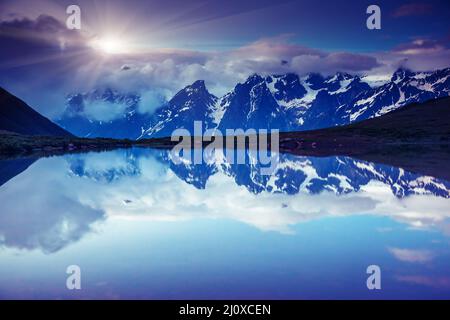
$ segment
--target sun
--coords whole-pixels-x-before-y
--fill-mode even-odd
[[[96,49],[106,54],[115,54],[124,53],[127,51],[127,47],[126,43],[118,38],[114,37],[102,37],[97,39],[92,42],[92,46]]]

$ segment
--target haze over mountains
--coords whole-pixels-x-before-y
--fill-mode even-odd
[[[64,113],[57,123],[80,137],[99,137],[122,138],[135,138],[142,134],[142,128],[151,123],[151,115],[138,112],[140,100],[140,96],[135,94],[122,94],[115,90],[108,89],[104,90],[93,90],[89,92],[70,95],[67,98],[66,107]],[[119,117],[112,120],[101,120],[95,119],[88,111],[102,112],[107,116],[110,114],[117,114],[117,110],[107,110],[119,107],[121,110]]]
[[[103,92],[95,91],[88,93],[69,96],[65,113],[58,123],[75,134],[82,136],[124,137],[133,139],[170,136],[175,128],[186,128],[192,132],[194,120],[203,121],[203,130],[214,128],[222,130],[239,128],[276,129],[283,131],[300,131],[317,129],[347,124],[382,115],[408,104],[449,96],[450,92],[450,68],[428,72],[414,72],[404,69],[398,69],[386,83],[373,88],[361,77],[344,73],[338,73],[333,76],[324,77],[319,74],[312,74],[302,77],[292,74],[266,76],[252,75],[243,83],[239,83],[232,91],[220,98],[209,93],[203,81],[199,80],[181,90],[169,101],[157,109],[153,115],[140,113],[138,109],[140,98],[137,94],[121,94],[108,89]],[[102,101],[114,104],[124,104],[124,111],[120,118],[105,122],[90,119],[85,114],[85,103],[93,101]]]
[[[170,136],[176,128],[185,128],[192,132],[194,121],[202,121],[204,129],[218,129],[225,133],[227,129],[278,129],[286,132],[318,129],[348,124],[383,115],[411,103],[432,100],[450,95],[450,68],[429,72],[413,72],[403,69],[396,70],[389,82],[373,88],[360,77],[342,73],[327,78],[315,73],[302,77],[292,74],[264,77],[254,74],[243,83],[239,83],[231,92],[219,98],[208,92],[204,81],[199,80],[179,91],[174,97],[151,114],[140,112],[141,96],[132,93],[124,94],[111,89],[100,90],[70,95],[67,100],[66,110],[57,123],[67,130],[61,128],[29,107],[26,103],[0,88],[0,130],[9,131],[29,135],[68,136],[72,133],[81,137],[105,137],[138,139]],[[107,117],[105,121],[92,118],[93,111]],[[108,119],[114,113],[119,117]]]

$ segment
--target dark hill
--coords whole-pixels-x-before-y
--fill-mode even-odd
[[[0,131],[6,131],[13,132],[25,135],[56,136],[74,136],[67,131],[63,129],[40,114],[29,106],[23,101],[8,92],[2,88],[0,88]]]
[[[450,144],[450,97],[446,97],[421,103],[414,103],[386,114],[380,117],[370,119],[348,125],[318,130],[298,132],[280,133],[280,139],[287,145],[291,141],[302,142],[303,147],[310,146],[315,142],[315,147],[322,147],[326,146],[355,148],[359,145],[376,144]]]
[[[450,96],[418,104],[411,104],[377,118],[370,119],[349,125],[319,130],[300,132],[280,133],[280,150],[284,152],[307,156],[331,156],[340,155],[349,156],[377,163],[382,163],[404,168],[406,170],[441,178],[450,181]]]

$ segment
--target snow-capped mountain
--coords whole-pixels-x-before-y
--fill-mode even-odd
[[[158,109],[152,117],[150,127],[146,130],[142,132],[142,137],[159,137],[170,136],[175,129],[186,129],[193,133],[194,121],[201,121],[204,130],[216,127],[214,120],[215,107],[218,99],[213,95],[209,93],[205,86],[205,82],[200,80],[186,87],[180,91],[168,102]]]
[[[253,128],[257,129],[262,128],[273,129],[284,128],[289,125],[289,119],[287,118],[282,106],[278,104],[268,86],[265,79],[257,75],[253,75],[243,84],[238,84],[232,92],[222,98],[220,102],[221,107],[224,111],[217,128],[222,130],[240,128]],[[294,90],[298,88],[293,87],[289,89],[289,94],[293,96],[299,93]]]
[[[199,189],[204,189],[207,185],[209,178],[216,174],[222,173],[233,178],[236,184],[244,187],[249,191],[256,194],[263,192],[280,193],[292,195],[301,193],[316,194],[326,191],[341,195],[360,191],[371,182],[380,183],[389,187],[394,195],[400,198],[412,195],[429,194],[450,199],[450,182],[429,176],[422,175],[406,171],[400,168],[358,160],[348,157],[337,156],[316,158],[316,157],[297,156],[289,154],[280,154],[279,161],[272,175],[262,175],[260,164],[250,164],[251,161],[246,161],[246,164],[231,164],[227,162],[225,157],[218,157],[214,163],[193,165],[187,162],[175,165],[170,160],[170,154],[163,154],[162,159],[170,162],[170,169],[181,179]]]
[[[397,70],[392,76],[391,81],[377,88],[359,94],[356,99],[352,101],[352,105],[348,105],[344,112],[347,115],[350,122],[362,120],[382,115],[410,103],[420,102],[450,95],[450,68],[433,72],[424,72],[416,73],[403,69]]]
[[[171,171],[180,179],[198,189],[205,189],[211,177],[217,174],[223,174],[232,178],[237,185],[245,187],[248,191],[257,194],[264,192],[293,195],[301,193],[316,194],[323,192],[331,192],[339,195],[362,191],[369,183],[378,183],[389,187],[395,196],[401,198],[411,195],[429,194],[450,199],[450,182],[440,179],[411,172],[388,165],[376,164],[369,162],[341,156],[323,157],[314,157],[298,156],[290,154],[280,154],[279,160],[274,171],[271,175],[262,175],[260,164],[256,162],[247,161],[243,164],[231,164],[227,162],[226,158],[217,153],[212,163],[193,164],[188,161],[176,164],[171,161],[170,151],[163,150],[133,149],[123,153],[117,152],[121,160],[110,161],[108,166],[96,167],[96,162],[87,156],[80,160],[78,156],[68,157],[70,175],[88,178],[106,183],[112,183],[120,179],[144,174],[139,159],[148,158],[155,159],[163,164],[166,169]],[[247,153],[247,157],[252,156]]]
[[[85,177],[97,182],[104,183],[112,183],[126,177],[130,177],[139,176],[141,173],[141,169],[138,162],[138,157],[130,150],[125,150],[124,152],[120,151],[113,151],[105,155],[108,164],[106,165],[95,160],[95,156],[87,154],[68,155],[67,157],[69,165],[69,176]]]
[[[319,74],[310,74],[302,78],[295,74],[277,75],[263,77],[255,74],[249,77],[244,83],[240,83],[230,92],[218,99],[207,91],[203,81],[199,81],[183,89],[167,104],[159,109],[155,116],[143,132],[141,138],[169,136],[175,128],[183,128],[192,130],[194,120],[202,121],[204,128],[219,128],[224,134],[226,129],[246,128],[263,129],[278,129],[282,131],[309,130],[347,124],[379,116],[413,102],[420,102],[450,95],[450,68],[429,72],[413,72],[402,69],[397,70],[390,80],[380,86],[373,88],[360,77],[344,73],[338,73],[333,76],[324,77]]]
[[[65,113],[57,122],[66,129],[77,136],[94,137],[128,138],[133,139],[170,136],[174,130],[183,128],[193,132],[194,121],[202,121],[203,130],[218,128],[225,134],[227,129],[278,129],[282,131],[297,131],[317,129],[346,124],[379,116],[413,102],[421,102],[450,95],[450,68],[429,72],[413,72],[403,69],[397,70],[388,82],[372,88],[362,77],[345,73],[340,73],[327,77],[314,73],[301,77],[295,74],[275,75],[263,77],[255,74],[249,77],[245,82],[237,84],[233,90],[219,98],[209,93],[203,81],[199,80],[181,90],[170,100],[158,108],[153,115],[138,112],[138,108],[141,98],[138,94],[131,93],[125,94],[109,89],[75,94],[68,96]],[[96,120],[92,113],[99,110],[106,114],[115,114],[115,118],[108,120]]]
[[[74,134],[81,137],[99,137],[126,138],[135,139],[141,135],[143,127],[147,127],[151,120],[150,115],[138,112],[140,100],[140,95],[131,93],[127,95],[108,88],[104,90],[93,90],[87,93],[79,93],[68,96],[64,113],[56,122],[69,131]],[[112,119],[100,120],[95,117],[95,112],[101,112],[108,116],[108,114],[115,115]]]

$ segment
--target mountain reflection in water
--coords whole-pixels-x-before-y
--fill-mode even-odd
[[[89,277],[105,284],[96,287],[93,283],[74,297],[213,298],[290,298],[313,297],[317,298],[374,297],[365,287],[365,267],[372,263],[389,267],[392,272],[386,276],[387,289],[382,293],[386,298],[450,297],[449,210],[450,182],[397,168],[341,156],[333,157],[307,157],[280,153],[276,171],[270,176],[261,175],[257,164],[233,165],[226,162],[221,154],[217,154],[214,163],[198,165],[172,163],[168,151],[136,148],[98,153],[75,154],[39,159],[2,160],[0,166],[0,201],[2,208],[0,217],[0,297],[27,297],[72,298],[74,294],[64,289],[64,265],[76,263],[88,265]],[[322,269],[324,280],[329,276],[336,280],[330,289],[314,270],[319,262],[333,267]],[[130,273],[142,276],[141,281],[133,287],[124,284]],[[60,264],[62,268],[53,279],[48,273]],[[203,272],[206,278],[195,283],[193,276]],[[259,272],[247,279],[250,267]],[[109,271],[102,274],[100,265],[108,265]],[[214,291],[215,286],[224,285],[223,289]],[[48,283],[38,290],[37,283]],[[235,263],[230,271],[229,261]],[[313,295],[310,288],[318,288]],[[60,289],[57,280],[62,277]],[[118,263],[117,256],[124,256]]]

